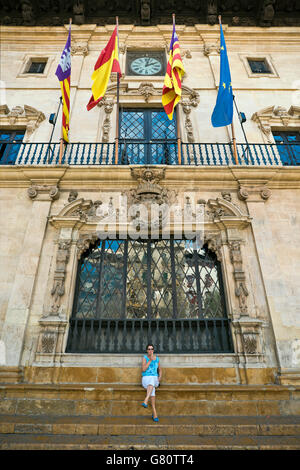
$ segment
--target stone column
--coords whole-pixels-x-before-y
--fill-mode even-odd
[[[11,295],[9,300],[1,338],[5,346],[6,357],[5,360],[5,366],[14,367],[18,367],[20,363],[23,347],[26,328],[28,320],[36,276],[47,223],[52,200],[57,199],[59,195],[57,186],[43,185],[33,185],[28,190],[28,195],[33,201],[31,214],[25,232],[24,240],[21,254],[17,268]]]

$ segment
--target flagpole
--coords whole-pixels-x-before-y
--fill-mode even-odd
[[[63,153],[64,147],[63,130],[63,106],[62,108],[62,114],[61,131],[60,147],[59,158],[59,164],[61,164],[62,160]],[[71,26],[72,22],[72,18],[70,18],[69,21],[69,27]]]
[[[179,103],[177,106],[176,118],[177,124],[177,138],[178,156],[178,164],[181,165],[181,139],[180,122],[180,118]],[[173,26],[175,26],[175,15],[173,12],[172,16],[173,22]]]
[[[238,157],[236,143],[235,133],[234,128],[233,121],[232,119],[231,126],[232,136],[233,146],[235,162],[238,166]],[[220,27],[221,25],[221,15],[218,16]]]
[[[118,164],[118,157],[119,137],[119,80],[120,82],[119,72],[117,72],[117,99],[116,118],[116,129],[115,148],[115,164]],[[117,33],[118,41],[118,54],[119,52],[119,33],[118,26],[119,28],[118,15],[116,18]]]

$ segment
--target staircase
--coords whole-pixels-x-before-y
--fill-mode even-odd
[[[144,391],[140,386],[120,384],[15,384],[0,384],[0,449],[42,449],[89,449],[124,450],[165,449],[169,450],[236,449],[276,449],[293,450],[300,449],[300,386],[260,385],[162,385],[157,391],[157,410],[160,418],[159,423],[154,423],[151,418],[151,406],[147,409],[142,408],[141,403],[145,395]]]

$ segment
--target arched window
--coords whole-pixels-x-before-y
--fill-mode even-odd
[[[160,352],[171,353],[232,352],[232,346],[229,323],[227,316],[220,263],[213,252],[209,251],[206,245],[197,249],[192,241],[169,239],[167,240],[106,240],[100,241],[80,258],[79,264],[76,289],[67,348],[67,352],[120,352],[133,353],[142,352],[148,339],[153,341]]]

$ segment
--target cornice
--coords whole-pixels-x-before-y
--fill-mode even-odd
[[[223,29],[227,45],[231,44],[232,46],[244,44],[251,49],[251,41],[267,46],[272,43],[279,46],[296,45],[300,44],[300,27],[296,26],[286,27],[276,27],[264,28],[255,26],[243,27],[234,27],[223,24]],[[46,43],[49,45],[60,44],[66,40],[68,24],[64,26],[0,26],[1,44],[8,43],[18,44],[37,43]],[[171,25],[144,26],[123,25],[119,25],[119,39],[121,44],[127,41],[145,41],[145,37],[150,37],[154,47],[156,43],[162,41],[168,45],[171,37]],[[219,41],[219,27],[202,24],[197,24],[189,28],[183,25],[178,25],[176,29],[179,39],[181,45],[195,41],[210,43],[214,43]],[[72,25],[72,37],[76,41],[80,40],[88,41],[95,45],[100,43],[105,45],[115,26],[115,25],[98,26],[94,24],[86,25]]]
[[[169,188],[191,190],[204,188],[214,190],[226,188],[238,190],[240,186],[259,185],[267,185],[271,189],[300,189],[300,167],[261,167],[211,166],[196,167],[192,166],[161,166],[156,166],[156,168],[165,168],[165,175],[164,185]],[[106,166],[79,166],[70,166],[66,165],[56,166],[16,166],[0,166],[0,188],[27,188],[33,184],[38,185],[59,185],[60,190],[81,189],[93,190],[106,189],[118,191],[128,184],[132,184],[131,167],[110,165]]]

